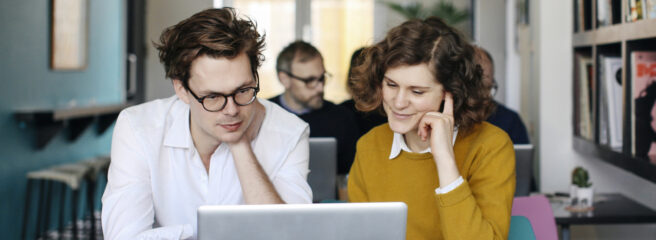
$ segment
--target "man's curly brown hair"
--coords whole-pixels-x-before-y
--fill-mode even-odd
[[[247,55],[251,66],[251,71],[256,82],[259,78],[257,70],[264,59],[262,52],[264,47],[264,37],[257,32],[255,24],[248,19],[239,19],[233,8],[223,8],[219,9],[208,9],[200,12],[164,30],[160,37],[160,43],[153,43],[159,51],[159,59],[164,65],[167,78],[181,80],[183,85],[188,90],[189,71],[192,63],[196,58],[205,55],[215,58],[225,57],[231,60],[243,52]]]
[[[435,17],[430,17],[424,20],[409,20],[390,30],[383,40],[372,46],[365,49],[362,54],[360,64],[354,68],[349,85],[358,110],[367,112],[377,110],[382,112],[382,83],[385,73],[388,69],[402,66],[409,66],[426,63],[438,82],[443,85],[445,91],[452,93],[454,101],[454,119],[459,131],[466,132],[475,124],[484,121],[495,108],[489,90],[484,87],[482,80],[482,68],[474,62],[475,48],[467,42],[459,31],[449,26],[442,19]]]

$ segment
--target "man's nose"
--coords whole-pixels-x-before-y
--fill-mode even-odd
[[[228,97],[226,100],[226,105],[222,111],[225,115],[234,116],[236,116],[239,112],[239,108],[240,106],[236,104],[236,103],[232,97]]]

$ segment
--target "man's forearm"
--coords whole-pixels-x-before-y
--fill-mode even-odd
[[[235,166],[241,183],[242,190],[246,204],[277,204],[284,203],[258,161],[249,144],[237,144],[231,146],[231,150],[235,162]]]

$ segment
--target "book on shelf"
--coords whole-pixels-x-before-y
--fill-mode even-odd
[[[628,4],[627,8],[627,12],[626,21],[629,22],[634,22],[638,20],[644,19],[643,11],[644,5],[644,0],[627,0],[627,4]]]
[[[611,0],[611,4],[612,6],[610,12],[611,10],[611,18],[613,22],[617,23],[621,22],[622,12],[622,4],[623,0]]]
[[[576,114],[575,118],[577,122],[578,135],[589,140],[594,140],[594,136],[593,105],[593,100],[595,85],[592,76],[592,72],[593,62],[591,57],[580,54],[575,54],[575,70],[576,86],[578,90],[576,94],[577,103]]]
[[[656,119],[653,117],[656,116],[656,51],[635,51],[630,53],[631,74],[632,84],[633,82],[632,95],[633,100],[632,109],[632,131],[633,135],[632,142],[632,152],[635,157],[643,159],[649,159],[652,163],[656,164]]]
[[[612,24],[612,0],[597,0],[597,26],[607,26]]]
[[[601,134],[603,128],[607,133],[607,145],[612,149],[616,151],[621,151],[623,135],[622,134],[622,120],[623,112],[622,101],[623,97],[622,90],[622,61],[620,56],[614,56],[600,55],[600,64],[599,69],[601,101],[600,110],[600,144],[601,142]],[[607,127],[604,129],[602,125]]]
[[[609,146],[610,139],[609,128],[609,122],[608,101],[608,97],[606,93],[606,88],[604,82],[600,81],[599,88],[599,98],[598,107],[599,115],[598,119],[599,143],[601,145]]]
[[[580,10],[579,3],[581,0],[575,0],[574,3],[573,9],[574,13],[573,12],[574,28],[574,32],[578,32],[583,30],[582,29],[581,27],[580,29],[579,8]]]
[[[597,0],[576,0],[574,7],[574,26],[575,32],[582,32],[588,30],[592,28],[592,2]]]
[[[581,29],[587,30],[592,29],[592,23],[593,19],[592,10],[592,1],[595,1],[593,0],[582,0],[583,2],[583,14],[581,15],[583,18],[582,22],[583,24],[583,28]]]

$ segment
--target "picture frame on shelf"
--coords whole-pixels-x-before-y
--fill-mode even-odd
[[[51,11],[51,19],[50,68],[53,70],[76,71],[83,70],[87,67],[88,43],[88,0],[52,0]]]

